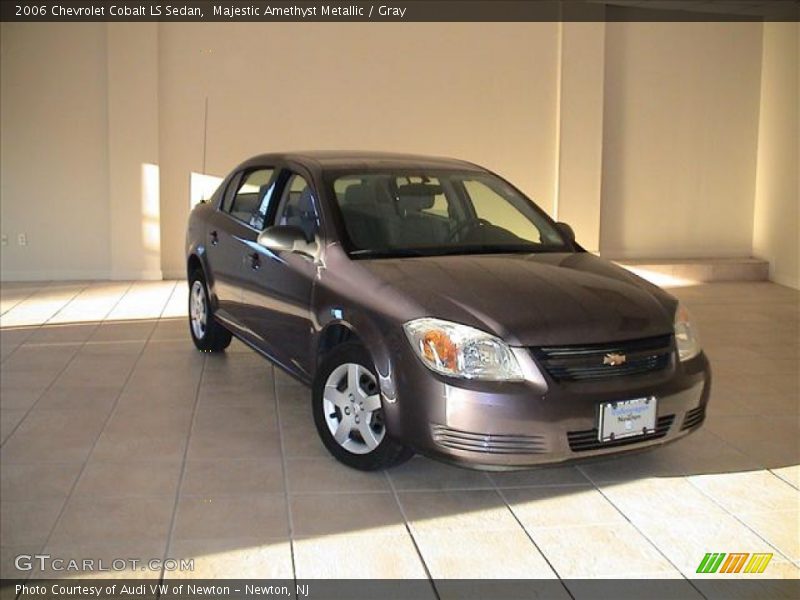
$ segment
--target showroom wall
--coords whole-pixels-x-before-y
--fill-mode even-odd
[[[786,156],[798,139],[779,125],[796,114],[797,88],[783,74],[798,71],[797,23],[783,25],[782,37],[755,23],[593,23],[226,24],[216,23],[1,25],[2,71],[0,180],[2,185],[2,233],[9,238],[1,253],[2,279],[155,278],[183,275],[183,238],[194,174],[222,175],[249,155],[271,150],[317,148],[386,149],[457,156],[489,166],[511,179],[556,217],[572,223],[585,247],[611,257],[759,256],[771,260],[775,279],[797,287],[797,220],[781,218],[797,206],[796,160]],[[28,233],[28,246],[17,245],[19,232]]]
[[[750,256],[752,245],[752,225],[758,131],[761,55],[761,23],[644,23],[607,23],[606,68],[601,231],[600,251],[608,257],[667,257]]]
[[[800,188],[800,150],[797,145],[800,138],[800,95],[798,88],[800,84],[800,26],[796,23],[766,23],[764,28],[763,67],[761,83],[761,103],[754,215],[753,248],[757,255],[770,261],[770,279],[795,288],[800,288],[800,241],[797,236],[800,225],[800,203],[798,199]]]
[[[0,248],[2,276],[4,280],[27,279],[73,279],[107,277],[110,271],[110,247],[107,155],[108,118],[107,113],[106,26],[102,24],[1,24],[0,36],[0,223],[8,244]],[[27,245],[18,244],[20,234],[25,234]]]
[[[111,275],[115,279],[158,279],[162,278],[161,247],[159,151],[158,25],[154,23],[131,25],[116,23],[107,25],[107,70],[108,84],[107,105],[109,129],[108,134],[108,161],[110,218],[109,222],[110,240]]]

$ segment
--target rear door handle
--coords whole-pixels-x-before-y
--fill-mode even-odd
[[[260,267],[260,257],[258,253],[254,252],[248,255],[250,259],[250,265],[253,270],[258,270]]]
[[[218,237],[218,233],[215,229],[215,231],[211,231],[209,234],[211,243],[211,245],[217,245],[219,240]]]

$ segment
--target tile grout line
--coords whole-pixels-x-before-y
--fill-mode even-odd
[[[180,288],[180,284],[185,283],[185,280],[174,280],[174,284],[172,289],[169,294],[165,302],[164,307],[160,316],[159,315],[159,320],[166,318],[178,318],[183,319],[189,316],[187,315],[182,315],[179,317],[164,317],[164,313],[172,300]]]
[[[82,342],[78,340],[79,341],[51,342],[24,342],[24,345],[29,348],[45,348],[71,346],[82,345],[88,346],[104,344],[113,344],[136,343],[142,340],[113,340],[91,341]],[[105,321],[99,320],[93,320],[67,325],[70,326],[89,326],[106,323]]]
[[[275,406],[278,438],[281,456],[281,466],[283,479],[284,493],[284,497],[286,506],[289,535],[289,543],[292,568],[292,574],[295,584],[294,596],[297,597],[297,575],[294,542],[294,530],[293,517],[291,507],[289,487],[287,462],[285,451],[280,413],[280,402],[278,397],[275,366],[270,364],[272,375],[272,381],[273,395]]]
[[[555,574],[568,596],[574,600],[574,596],[553,564],[534,539],[532,534],[523,524],[511,506],[507,498],[494,480],[489,475],[488,479],[492,482],[495,491],[502,500],[508,510],[523,532],[545,561],[553,573]]]
[[[165,569],[164,565],[169,556],[172,545],[182,488],[184,482],[187,465],[188,452],[195,426],[200,393],[205,374],[208,358],[204,354],[201,370],[198,379],[195,391],[189,429],[187,436],[182,458],[180,471],[176,488],[172,512],[168,529],[161,570],[159,576],[159,590],[157,598],[160,598],[160,584],[162,584],[165,576]]]
[[[16,302],[10,307],[4,311],[0,312],[0,317],[8,313],[16,307],[33,296],[34,295],[47,288],[52,282],[48,281],[46,282],[40,282],[45,284],[35,289],[31,292]],[[3,286],[0,282],[0,291]],[[35,285],[36,282],[30,282]]]
[[[687,482],[704,496],[712,501],[716,505],[722,509],[725,513],[732,517],[753,533],[766,544],[790,563],[794,563],[793,559],[788,556],[779,548],[775,545],[771,543],[758,532],[740,518],[733,512],[729,510],[701,488],[695,485],[689,478],[685,478]],[[771,473],[771,475],[783,483],[787,483],[780,478]]]
[[[718,440],[718,442],[724,445],[745,457],[754,461],[758,465],[758,470],[767,470],[768,468],[764,466],[762,461],[751,456],[743,450],[732,443],[727,439],[714,432],[714,429],[709,429],[706,424],[708,416],[701,426],[705,432]],[[737,416],[746,418],[752,415],[735,415]],[[724,415],[717,415],[718,417]]]
[[[181,491],[184,480],[189,447],[196,420],[200,391],[205,374],[208,357],[204,355],[195,391],[190,420],[189,430],[187,434],[175,496],[174,502],[165,544],[163,558],[159,575],[159,586],[156,598],[161,598],[161,587],[165,574],[165,563],[169,555],[175,527],[177,513],[181,495]],[[179,282],[175,281],[163,304],[162,309],[151,331],[145,346],[150,343],[169,303],[177,288]]]
[[[21,425],[29,416],[42,399],[50,390],[63,373],[67,370],[81,351],[85,348],[89,338],[94,335],[104,321],[99,319],[85,341],[76,343],[78,347],[76,351],[54,377],[28,409],[16,425],[7,435],[0,445],[0,449],[6,446],[7,442],[11,439]],[[117,301],[109,310],[105,316],[107,316],[114,307],[120,302],[127,292],[127,289]],[[9,356],[15,352],[24,344],[20,344]]]
[[[705,428],[705,431],[722,443],[737,452],[748,458],[752,458],[760,465],[758,470],[762,470],[768,472],[774,477],[794,490],[800,489],[792,483],[781,477],[774,472],[772,468],[764,466],[764,463],[754,457],[749,456],[745,451],[735,446],[726,439],[716,433],[711,429]],[[733,513],[729,511],[701,489],[696,486],[686,477],[687,482],[709,498],[726,512],[731,515],[743,524],[771,547],[776,547],[770,543],[748,525],[742,521]],[[791,560],[784,553],[779,550],[780,553],[791,562]]]
[[[92,454],[101,436],[114,413],[126,386],[131,378],[153,332],[151,331],[150,335],[145,341],[124,381],[98,434],[95,438],[88,452],[76,477],[71,486],[59,512],[49,532],[47,537],[41,547],[40,553],[44,552],[62,518],[78,484],[82,477],[85,471]],[[110,310],[108,314],[113,310],[130,289],[130,285],[127,291],[123,294]],[[102,321],[100,321],[97,325],[98,329]]]
[[[678,572],[701,597],[707,598],[689,577],[686,576],[683,572],[661,549],[658,545],[635,524],[604,492],[598,485],[584,470],[580,465],[576,465],[576,468],[585,478],[591,482],[594,488],[637,532]]]
[[[774,471],[774,468],[766,468],[765,470],[772,474],[774,476],[788,485],[795,490],[800,491],[800,488],[789,481],[782,477]],[[780,468],[786,468],[784,467],[777,467]]]
[[[43,325],[59,312],[76,297],[91,285],[92,282],[86,281],[74,284],[78,289],[74,294],[64,301],[61,307],[57,309],[54,313],[43,322],[39,322],[36,326],[38,327]],[[58,283],[68,286],[72,283],[68,281],[60,282],[48,281],[46,285],[36,290],[32,293],[16,304],[10,309],[4,312],[3,316],[7,315],[12,310],[20,306],[21,304]]]
[[[49,324],[52,319],[53,319],[77,299],[80,295],[91,287],[93,282],[87,282],[79,291],[68,300],[56,311],[42,323],[41,322],[40,327],[43,327]],[[132,284],[126,288],[125,295],[130,288]],[[114,303],[115,306],[118,303]]]
[[[70,303],[79,295],[86,289],[90,286],[87,284],[79,288],[77,292],[64,302],[64,304],[49,317],[43,322],[41,322],[35,325],[30,327],[31,330],[27,337],[19,344],[5,357],[0,362],[1,363],[5,363],[10,357],[14,355],[19,348],[32,336],[45,325],[57,314],[68,304]],[[24,300],[26,300],[47,287],[49,287],[49,284],[43,288],[42,288],[27,298]],[[126,292],[122,294],[114,305],[115,306],[127,292],[126,288]],[[16,307],[23,302],[20,302]],[[2,329],[0,327],[0,332]],[[8,439],[9,435],[6,439]],[[6,311],[9,312],[11,311]],[[3,313],[6,314],[8,313]],[[12,432],[13,434],[13,429]]]
[[[405,527],[427,576],[435,596],[438,600],[442,600],[431,573],[422,553],[411,527],[406,513],[400,501],[399,496],[390,475],[387,470],[382,470],[387,481],[397,506],[403,519]]]
[[[147,317],[134,317],[112,318],[111,320],[116,323],[141,321],[150,320],[159,321],[163,316],[167,303],[175,288],[177,281],[171,281],[172,285],[162,302],[161,306],[157,316]],[[133,280],[125,296],[132,292],[134,288],[141,289],[142,285],[163,283],[170,280],[151,281],[149,280]],[[152,299],[145,298],[144,302],[152,301]],[[112,310],[106,318],[108,318],[114,312]],[[116,305],[114,311],[120,306]]]

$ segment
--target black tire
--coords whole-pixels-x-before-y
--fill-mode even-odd
[[[198,350],[205,352],[222,352],[231,344],[232,334],[220,324],[214,317],[214,310],[209,297],[208,289],[203,272],[199,269],[192,272],[189,279],[189,330],[193,341]],[[196,282],[201,286],[206,309],[204,331],[196,332],[193,326],[192,312],[193,294]]]
[[[388,468],[401,464],[414,456],[414,451],[393,438],[383,423],[384,432],[383,437],[376,447],[366,453],[354,453],[345,448],[337,442],[328,425],[325,414],[324,390],[328,379],[335,370],[345,364],[354,363],[367,369],[377,382],[373,363],[367,351],[359,343],[347,342],[333,348],[324,358],[318,370],[313,384],[312,397],[312,410],[315,423],[322,442],[336,459],[347,466],[364,471],[370,471]]]

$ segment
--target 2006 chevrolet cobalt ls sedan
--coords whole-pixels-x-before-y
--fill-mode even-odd
[[[710,386],[710,369],[686,310],[669,294],[632,274],[581,249],[568,225],[554,222],[511,184],[483,168],[459,160],[379,153],[317,152],[261,155],[244,162],[225,179],[211,199],[192,210],[187,235],[190,329],[195,345],[203,351],[224,351],[233,335],[310,387],[315,425],[327,449],[344,464],[363,470],[384,468],[408,459],[414,451],[476,468],[514,468],[625,451],[665,443],[689,434],[703,423]]]

